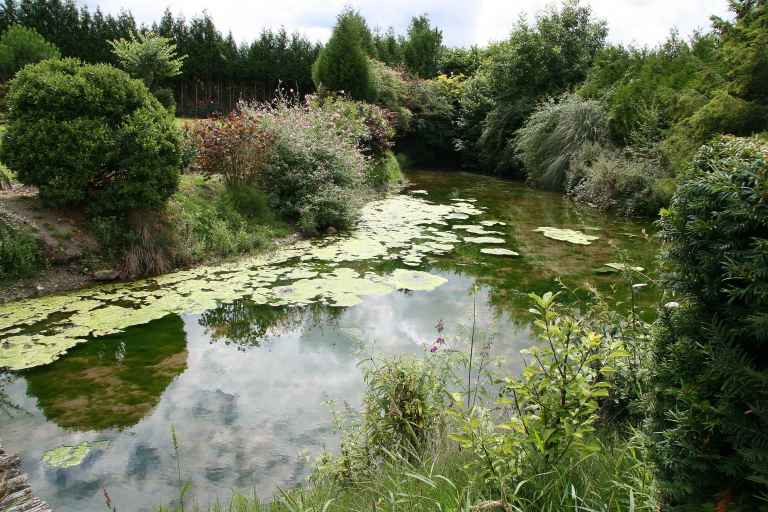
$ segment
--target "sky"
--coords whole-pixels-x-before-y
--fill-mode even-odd
[[[429,14],[434,24],[443,30],[444,42],[449,46],[483,45],[506,38],[522,12],[530,19],[552,1],[548,0],[217,0],[213,2],[204,0],[88,0],[85,4],[94,9],[98,3],[104,12],[116,14],[122,9],[130,10],[139,22],[149,23],[159,19],[166,7],[189,18],[206,9],[222,32],[232,32],[236,40],[243,42],[252,40],[265,28],[277,28],[284,26],[289,32],[298,31],[313,40],[326,41],[329,36],[337,14],[346,4],[361,10],[372,28],[378,26],[385,29],[392,25],[398,33],[404,33],[412,15]],[[660,42],[675,28],[685,37],[697,29],[709,28],[711,15],[728,17],[727,0],[581,0],[591,5],[596,16],[607,20],[609,24],[609,40],[618,43],[653,46]]]

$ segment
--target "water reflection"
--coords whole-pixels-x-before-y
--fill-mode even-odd
[[[0,380],[0,436],[7,447],[23,456],[35,490],[59,512],[103,511],[102,488],[106,488],[120,510],[151,511],[159,503],[169,503],[177,493],[176,468],[170,430],[173,425],[180,441],[184,476],[203,505],[219,497],[225,499],[234,487],[266,497],[305,478],[312,460],[322,449],[337,446],[325,400],[359,406],[363,384],[358,362],[372,353],[423,354],[435,337],[435,324],[442,318],[449,343],[460,350],[464,329],[471,324],[476,299],[478,324],[483,334],[493,333],[492,355],[504,357],[514,369],[520,350],[531,344],[527,293],[556,289],[559,279],[574,287],[589,281],[608,289],[616,282],[615,276],[594,275],[594,268],[616,260],[616,250],[628,251],[637,263],[650,269],[652,252],[640,235],[647,226],[575,209],[559,196],[530,190],[521,185],[467,174],[413,173],[414,188],[429,189],[431,200],[443,202],[455,195],[477,199],[488,211],[484,217],[507,223],[489,228],[503,232],[509,249],[522,253],[517,259],[484,255],[475,244],[459,244],[451,255],[433,257],[423,269],[446,279],[446,283],[432,291],[370,296],[357,306],[343,309],[318,305],[296,308],[257,305],[245,298],[218,306],[200,315],[174,315],[81,345],[51,365]],[[61,471],[41,463],[44,451],[61,446],[104,441],[108,443],[79,466]],[[586,248],[546,239],[532,230],[545,224],[580,229],[599,228],[600,241]],[[359,262],[359,271],[392,271],[398,262]],[[13,405],[4,416],[4,403]]]
[[[181,318],[173,315],[119,334],[104,337],[97,341],[78,346],[66,357],[54,364],[24,372],[29,395],[34,398],[47,419],[64,428],[86,431],[131,427],[144,417],[156,406],[168,384],[185,370],[187,365],[187,342]]]

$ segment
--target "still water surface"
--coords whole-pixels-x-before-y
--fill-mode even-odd
[[[519,350],[531,344],[526,293],[558,289],[558,279],[572,288],[590,282],[607,291],[621,280],[615,275],[594,272],[606,263],[619,261],[621,251],[636,264],[652,270],[656,247],[644,234],[652,232],[649,224],[607,216],[576,206],[558,195],[530,189],[521,184],[467,173],[409,172],[410,190],[427,190],[429,201],[447,204],[457,197],[474,200],[485,210],[480,218],[507,223],[489,228],[503,233],[504,247],[520,253],[520,258],[481,254],[479,244],[461,243],[450,254],[430,256],[418,269],[446,278],[446,282],[432,291],[398,292],[365,298],[359,305],[343,308],[317,304],[298,307],[278,307],[237,300],[199,314],[175,314],[79,345],[54,363],[0,377],[0,439],[6,449],[23,456],[35,492],[61,512],[104,511],[104,488],[120,510],[151,511],[159,504],[172,503],[177,491],[176,460],[170,429],[176,429],[184,479],[192,482],[193,493],[201,504],[229,497],[234,489],[266,497],[302,481],[310,472],[313,459],[323,450],[337,446],[325,400],[359,406],[363,381],[358,362],[371,353],[423,354],[435,335],[435,322],[444,320],[449,342],[472,320],[473,301],[477,303],[479,324],[494,335],[493,354],[506,357],[513,368]],[[95,442],[82,463],[64,469],[52,467],[42,459],[50,449]],[[573,229],[600,236],[592,245],[582,247],[549,239],[533,231],[541,225]],[[365,263],[367,272],[389,273],[401,263],[372,261]],[[651,303],[655,292],[648,287],[640,300]]]

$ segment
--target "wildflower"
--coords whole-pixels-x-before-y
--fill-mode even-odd
[[[443,345],[446,343],[445,337],[439,336],[435,341],[434,345],[436,346]]]
[[[436,345],[432,345],[429,352],[434,353],[438,351],[438,346]]]

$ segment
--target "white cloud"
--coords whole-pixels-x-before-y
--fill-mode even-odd
[[[190,18],[206,9],[221,31],[226,32],[231,30],[237,40],[246,41],[255,38],[263,28],[285,26],[288,31],[299,31],[312,39],[324,41],[328,38],[336,16],[343,7],[349,4],[361,10],[372,27],[379,26],[384,29],[393,25],[398,32],[404,32],[411,16],[428,13],[436,25],[443,29],[446,42],[451,45],[484,44],[490,41],[505,39],[521,13],[525,12],[530,19],[552,1],[545,0],[390,0],[386,3],[381,0],[261,0],[254,1],[232,0],[218,0],[215,4],[204,0],[173,0],[164,4],[153,0],[103,0],[100,4],[104,12],[117,13],[123,8],[133,12],[138,21],[149,23],[160,18],[165,6]],[[610,41],[652,46],[661,41],[676,27],[682,35],[689,36],[696,28],[708,28],[710,15],[728,16],[727,0],[593,0],[583,2],[591,4],[596,15],[609,21]],[[89,0],[92,8],[97,4]]]

